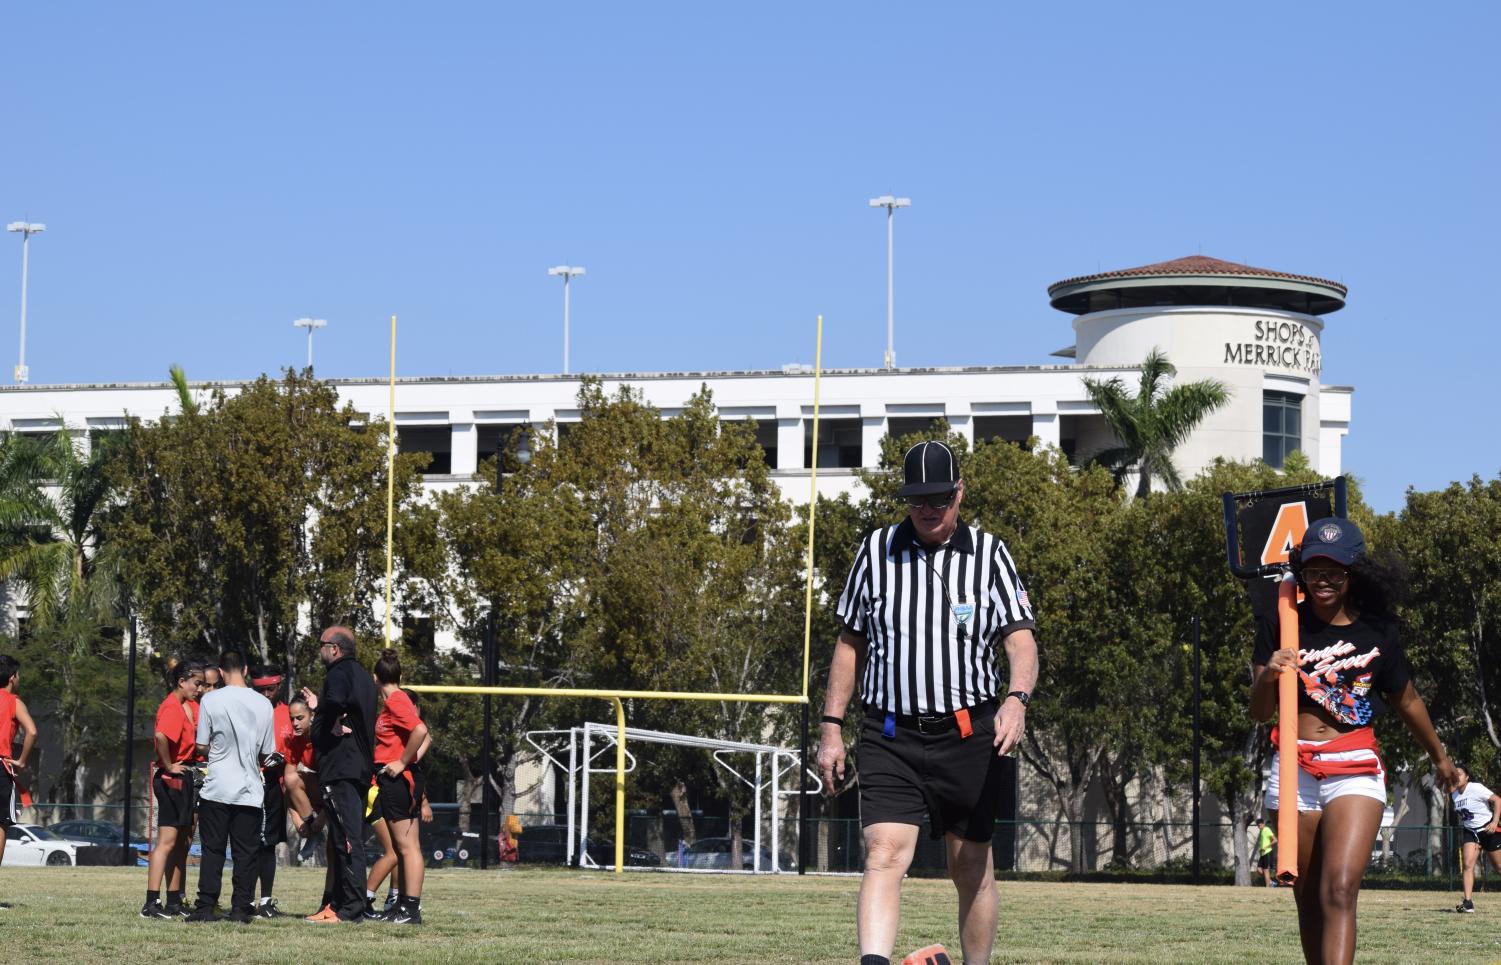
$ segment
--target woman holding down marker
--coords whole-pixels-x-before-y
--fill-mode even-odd
[[[1387,802],[1384,769],[1372,727],[1373,716],[1390,705],[1432,759],[1437,783],[1449,790],[1458,779],[1410,678],[1402,647],[1402,628],[1394,613],[1397,576],[1368,555],[1359,528],[1347,519],[1329,518],[1313,522],[1291,562],[1305,599],[1298,607],[1298,649],[1278,649],[1279,627],[1274,613],[1259,625],[1254,654],[1250,711],[1258,721],[1276,716],[1278,676],[1286,671],[1298,673],[1298,875],[1294,885],[1304,961],[1323,965],[1354,961],[1358,891]],[[1274,754],[1265,801],[1276,823],[1279,792],[1279,758]]]

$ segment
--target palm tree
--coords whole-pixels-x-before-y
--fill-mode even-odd
[[[107,436],[82,457],[65,427],[43,440],[15,435],[0,437],[0,580],[13,584],[29,602],[30,636],[15,641],[33,673],[31,694],[60,728],[62,755],[58,768],[47,768],[57,800],[81,801],[102,788],[88,786],[85,761],[118,747],[116,725],[125,709],[120,698],[122,585],[115,554],[101,537],[102,526],[113,496],[106,468],[109,458]]]
[[[1120,484],[1129,472],[1138,472],[1136,495],[1140,499],[1149,496],[1153,479],[1159,479],[1171,490],[1181,489],[1182,482],[1170,456],[1206,416],[1228,403],[1231,394],[1225,384],[1213,379],[1175,385],[1164,391],[1164,382],[1178,371],[1161,350],[1154,348],[1142,363],[1139,387],[1135,396],[1128,395],[1123,381],[1118,375],[1102,382],[1085,377],[1084,386],[1120,444],[1089,455],[1085,463],[1101,465],[1110,470]]]
[[[100,529],[112,489],[106,475],[106,444],[95,445],[87,459],[80,456],[67,429],[40,440],[13,435],[0,440],[0,580],[14,580],[27,593],[32,624],[42,628],[58,624],[99,625],[117,616],[118,584],[103,552]]]

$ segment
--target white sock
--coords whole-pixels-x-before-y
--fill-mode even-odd
[[[367,900],[373,901],[376,893],[373,891],[367,889]]]

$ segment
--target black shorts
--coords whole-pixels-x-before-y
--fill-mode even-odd
[[[20,789],[10,774],[4,767],[0,767],[0,827],[11,827],[18,823],[20,819],[19,813],[21,805],[20,796]]]
[[[194,822],[195,798],[192,773],[187,772],[173,779],[159,770],[155,775],[152,783],[157,809],[156,820],[158,827],[191,828]],[[176,787],[170,786],[169,779]]]
[[[1478,843],[1485,853],[1493,853],[1501,850],[1501,832],[1489,832],[1482,830],[1477,831],[1465,827],[1462,831],[1462,843]]]
[[[425,781],[420,769],[408,768],[395,778],[387,777],[382,770],[376,777],[379,788],[378,805],[383,817],[389,822],[410,820],[419,816],[421,800],[425,792]]]
[[[1273,852],[1268,852],[1259,856],[1258,865],[1259,870],[1273,870]]]
[[[263,801],[262,845],[271,846],[287,842],[287,818],[285,794],[280,781],[268,779]]]
[[[949,832],[970,841],[988,841],[993,837],[995,817],[1000,807],[1002,771],[994,744],[994,704],[971,711],[972,735],[963,739],[955,728],[934,735],[898,726],[892,739],[884,737],[882,718],[869,714],[863,718],[858,743],[859,798],[862,827],[876,823],[891,822],[921,826],[925,815],[930,824],[930,836],[936,840]]]

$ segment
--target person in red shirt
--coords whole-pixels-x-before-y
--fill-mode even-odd
[[[156,800],[158,830],[156,844],[150,852],[146,900],[139,914],[144,918],[170,919],[182,915],[186,859],[191,842],[194,818],[194,781],[187,764],[194,759],[198,704],[196,700],[203,682],[202,676],[195,663],[184,660],[173,666],[168,675],[172,690],[159,706],[155,723],[152,789]],[[158,896],[165,876],[169,888],[165,907]]]
[[[316,769],[311,734],[313,712],[309,709],[306,698],[296,693],[286,705],[292,733],[285,741],[283,783],[287,814],[303,843],[298,857],[304,861],[310,858],[318,840],[312,837],[322,829],[325,820]],[[318,912],[310,918],[336,917],[332,911],[334,862],[330,842],[324,841],[328,850],[324,889]]]
[[[400,862],[402,892],[396,906],[384,919],[395,924],[421,924],[420,900],[424,871],[424,864],[419,837],[420,804],[425,793],[422,768],[413,766],[429,733],[410,697],[400,688],[401,670],[398,652],[387,648],[375,664],[374,673],[384,705],[376,721],[374,759],[377,769],[375,777],[379,792],[379,806],[385,819]]]
[[[18,822],[20,807],[30,804],[29,796],[17,777],[17,771],[24,769],[37,735],[37,729],[24,702],[15,695],[19,684],[19,662],[11,655],[0,655],[0,859],[3,859],[7,829]],[[15,754],[13,747],[18,728],[23,738],[20,754]],[[1,902],[0,907],[10,907]]]
[[[313,717],[305,698],[299,694],[293,696],[286,706],[291,733],[284,743],[285,766],[282,782],[289,816],[300,836],[307,838],[321,828],[321,804],[310,729]]]
[[[262,847],[258,859],[258,876],[262,894],[254,912],[262,919],[280,916],[273,894],[277,860],[276,847],[287,842],[287,805],[284,790],[284,766],[278,763],[270,770],[263,770],[262,776],[265,786],[261,834]],[[273,733],[276,751],[285,760],[288,756],[287,742],[293,735],[289,706],[278,699],[284,677],[274,666],[263,665],[252,668],[250,686],[270,701],[273,707]]]

